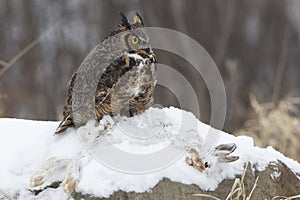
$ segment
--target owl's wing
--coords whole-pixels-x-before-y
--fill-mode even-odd
[[[97,87],[95,97],[95,101],[96,113],[97,119],[101,119],[105,114],[110,114],[111,111],[110,106],[110,94],[115,84],[121,76],[131,69],[130,67],[130,60],[128,56],[124,55],[119,58],[111,63],[108,67],[104,67],[100,66],[99,69],[99,74],[101,74]],[[78,75],[75,72],[69,82],[64,108],[63,111],[63,119],[54,133],[56,134],[60,133],[64,131],[68,128],[74,126],[72,104],[72,96],[76,79]],[[84,62],[90,62],[86,58]],[[86,122],[84,121],[81,123],[83,124]],[[87,120],[86,118],[82,120]]]
[[[63,119],[57,128],[55,132],[55,134],[56,134],[60,133],[64,131],[69,127],[73,126],[72,111],[72,93],[74,85],[75,80],[77,75],[77,73],[74,73],[72,76],[70,81],[69,81],[67,94],[66,97],[65,104],[63,110]]]
[[[116,110],[120,109],[118,107],[123,105],[115,105],[116,102],[111,102],[111,97],[114,92],[114,91],[116,84],[121,77],[127,72],[134,67],[136,63],[127,55],[123,55],[117,59],[110,64],[105,70],[99,80],[95,96],[96,110],[96,115],[98,120],[103,119],[101,118],[105,115],[111,115],[112,113],[112,109]]]
[[[132,116],[138,114],[142,112],[148,108],[153,104],[154,100],[153,96],[155,84],[155,82],[151,82],[142,86],[141,92],[139,92],[138,96],[135,97],[130,100],[129,106],[129,110],[130,116]]]

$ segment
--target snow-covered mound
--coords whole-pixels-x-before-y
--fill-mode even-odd
[[[213,130],[221,135],[216,144],[234,143],[238,146],[233,155],[238,155],[240,159],[231,163],[214,163],[211,169],[201,172],[186,164],[184,155],[165,168],[150,173],[138,174],[133,174],[117,171],[99,162],[86,152],[82,140],[86,136],[78,137],[83,132],[88,132],[93,138],[93,133],[103,131],[103,124],[95,128],[93,120],[77,130],[70,128],[63,135],[54,136],[53,134],[59,122],[50,122],[13,119],[0,119],[0,198],[2,190],[14,199],[67,199],[69,194],[64,193],[62,188],[54,189],[49,188],[36,196],[31,191],[29,184],[30,178],[43,164],[50,156],[55,156],[61,159],[72,159],[84,154],[81,164],[80,179],[75,191],[100,197],[107,197],[116,191],[121,190],[129,192],[141,192],[150,191],[161,179],[165,178],[186,184],[195,184],[204,190],[214,190],[223,179],[236,177],[234,176],[242,173],[245,163],[249,162],[255,164],[258,170],[263,170],[271,162],[282,161],[296,173],[300,173],[300,164],[276,151],[271,147],[264,149],[254,146],[252,138],[244,136],[236,137],[221,131]],[[188,135],[191,131],[197,135],[195,142],[202,143],[205,139],[206,135],[211,127],[197,120],[196,126],[192,125],[189,130],[189,124],[180,118],[187,117],[196,118],[190,113],[172,107],[163,109],[151,108],[144,113],[132,118],[117,117],[115,121],[120,125],[113,129],[106,129],[111,133],[107,133],[115,145],[122,150],[132,153],[144,154],[158,151],[173,140],[178,131]],[[146,139],[137,142],[129,141],[130,136],[121,134],[125,131],[120,129],[125,129],[127,133],[141,129],[138,136]],[[52,179],[44,183],[42,189],[54,181],[63,179],[65,171],[61,169],[61,172],[54,175]],[[153,139],[145,138],[150,132],[158,132],[157,136]],[[195,144],[201,147],[205,144]],[[183,129],[181,122],[185,122]],[[106,119],[102,121],[110,121]]]

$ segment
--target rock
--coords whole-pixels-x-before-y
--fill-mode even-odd
[[[251,199],[271,199],[276,196],[292,196],[300,194],[300,181],[296,175],[282,162],[270,163],[268,167],[263,171],[252,170],[255,166],[248,166],[244,180],[245,193],[247,197],[252,189],[256,179],[259,175],[257,185],[252,194]],[[138,200],[151,199],[155,200],[164,199],[202,199],[210,199],[212,198],[198,197],[193,197],[192,194],[208,194],[225,200],[231,190],[235,180],[226,179],[220,183],[218,188],[214,191],[203,191],[196,185],[187,185],[169,180],[170,179],[163,179],[153,188],[151,192],[139,193],[118,191],[116,192],[108,198],[101,198],[93,197],[88,194],[74,193],[72,197],[76,200],[102,200],[106,199],[117,200]],[[237,176],[236,178],[241,178],[241,176]]]

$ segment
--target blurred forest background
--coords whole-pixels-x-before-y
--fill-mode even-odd
[[[299,104],[300,88],[300,1],[296,0],[283,1],[279,0],[162,0],[129,0],[125,1],[119,0],[106,1],[94,0],[68,0],[64,1],[54,0],[33,0],[29,1],[9,0],[0,0],[0,116],[42,120],[57,120],[61,119],[67,83],[73,73],[79,66],[90,50],[96,45],[120,22],[120,11],[132,17],[137,10],[143,17],[146,26],[170,28],[185,33],[200,43],[208,52],[218,66],[225,84],[227,96],[227,116],[224,130],[236,134],[247,134],[253,136],[257,144],[261,146],[271,145],[293,158],[300,160],[299,144],[300,140]],[[210,119],[210,99],[207,88],[201,78],[193,80],[188,77],[197,93],[199,98],[201,113],[201,120],[208,123]],[[189,67],[187,62],[163,51],[157,51],[159,62],[176,68],[184,74],[188,74]],[[173,94],[165,88],[159,86],[155,92],[156,102],[166,106],[173,105],[178,106]]]

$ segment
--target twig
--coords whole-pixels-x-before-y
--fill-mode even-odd
[[[221,200],[221,199],[207,194],[192,194],[192,196],[199,197],[207,197],[211,198],[215,200]]]
[[[5,197],[10,200],[13,200],[9,195],[2,190],[0,188],[0,193]]]
[[[0,69],[0,77],[11,67],[26,54],[40,42],[47,34],[53,30],[62,19],[61,17],[59,20],[58,20],[52,25],[43,33],[37,38],[35,39],[24,48],[11,59],[8,63],[2,60],[0,60],[0,64],[3,65],[3,68]]]
[[[225,53],[227,44],[230,38],[231,33],[232,31],[233,23],[235,18],[236,10],[236,5],[232,1],[228,1],[225,18],[223,23],[221,35],[219,39],[215,55],[215,59],[214,59],[217,66],[220,67],[221,64]]]
[[[248,166],[249,163],[247,161],[247,163],[241,177],[241,179],[237,178],[236,178],[234,183],[232,187],[230,192],[227,197],[226,200],[232,200],[234,194],[237,193],[238,193],[236,197],[236,199],[240,199],[241,194],[242,195],[242,199],[245,199],[245,194],[244,183],[243,183],[246,173]]]
[[[246,199],[246,200],[250,200],[251,197],[253,193],[255,188],[256,188],[259,177],[259,175],[256,179],[252,189],[249,195]]]
[[[280,200],[290,200],[298,198],[300,198],[300,195],[297,195],[295,196],[288,197],[284,196],[276,196],[271,199],[274,200],[280,198],[282,199]]]
[[[230,193],[227,195],[226,200],[232,200],[234,195],[237,193],[236,197],[234,198],[237,200],[241,199],[240,198],[240,196],[242,200],[250,200],[251,197],[257,185],[258,179],[259,177],[256,178],[254,185],[250,193],[246,199],[245,187],[243,182],[245,177],[248,166],[249,163],[247,163],[241,177],[241,180],[240,178],[236,178],[232,186]],[[220,199],[214,196],[206,194],[194,194],[191,196],[200,197],[208,197],[216,200],[220,200]]]
[[[285,64],[286,59],[288,50],[289,36],[289,27],[287,26],[285,30],[281,46],[280,56],[277,69],[275,82],[273,90],[272,99],[272,101],[276,104],[277,104],[279,100],[282,83],[283,79]]]
[[[227,200],[231,199],[232,200],[233,194],[237,192],[239,190],[236,190],[237,185],[239,185],[240,181],[240,179],[238,178],[236,178],[232,186],[231,190],[226,199]]]
[[[0,60],[0,65],[4,66],[5,68],[8,64],[8,63],[2,60]]]

